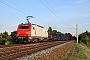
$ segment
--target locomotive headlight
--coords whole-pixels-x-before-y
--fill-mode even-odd
[[[28,34],[28,32],[25,33]]]

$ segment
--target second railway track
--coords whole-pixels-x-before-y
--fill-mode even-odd
[[[48,48],[58,45],[62,44],[68,41],[56,41],[54,42],[48,42],[38,43],[32,44],[28,44],[24,45],[26,44],[22,45],[18,45],[14,46],[4,47],[0,48],[0,60],[10,60],[18,58],[23,56],[28,55],[35,52],[46,49],[47,48]]]

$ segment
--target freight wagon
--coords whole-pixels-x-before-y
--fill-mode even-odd
[[[59,40],[57,41],[62,40],[68,40],[69,39],[68,36],[67,36],[60,34],[51,34],[51,39],[54,40]]]

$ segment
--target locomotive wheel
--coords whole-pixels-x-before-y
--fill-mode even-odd
[[[38,43],[36,42],[39,42],[39,40],[40,39],[36,38],[35,37],[34,42]]]

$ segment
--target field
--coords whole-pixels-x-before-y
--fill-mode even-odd
[[[84,44],[83,43],[79,44],[75,43],[74,45],[73,43],[73,46],[69,48],[66,52],[67,53],[62,54],[64,55],[57,60],[90,60],[90,48],[89,48]]]

